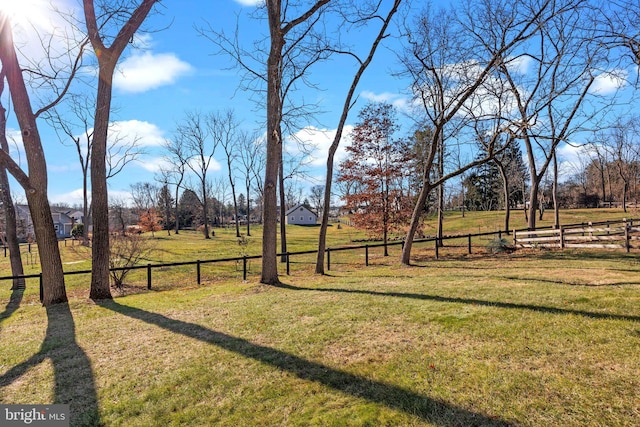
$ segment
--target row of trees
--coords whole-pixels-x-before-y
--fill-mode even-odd
[[[469,1],[454,10],[427,7],[415,21],[404,23],[405,49],[399,56],[402,74],[411,79],[416,133],[425,139],[424,150],[419,157],[422,169],[410,172],[422,178],[416,182],[417,196],[412,200],[413,212],[407,226],[402,262],[409,263],[413,238],[420,230],[422,216],[433,198],[440,214],[444,206],[444,184],[465,175],[466,202],[485,209],[501,204],[507,209],[505,228],[509,225],[509,210],[517,199],[528,202],[527,220],[530,228],[535,230],[537,209],[545,198],[543,188],[546,178],[553,182],[548,198],[555,207],[555,221],[558,226],[559,189],[558,148],[562,143],[573,143],[596,130],[617,129],[611,124],[623,99],[616,96],[622,89],[637,82],[631,73],[638,62],[636,33],[624,33],[630,26],[638,25],[638,6],[630,3],[604,3],[583,1],[503,2],[477,2]],[[356,132],[350,160],[343,164],[342,178],[355,182],[350,174],[355,170],[356,150],[361,143]],[[358,217],[373,210],[350,195],[347,200]],[[388,195],[383,172],[379,173],[375,191]],[[630,172],[634,162],[618,162],[607,165],[609,169],[616,166]],[[365,163],[369,168],[376,164],[375,151],[369,151]],[[623,182],[623,195],[628,190],[628,180],[617,174]],[[497,175],[501,178],[502,196],[499,202]],[[381,214],[383,228],[389,213]],[[613,91],[603,89],[604,82],[609,83]],[[528,160],[522,163],[521,146]],[[384,202],[389,207],[394,195]],[[385,138],[377,136],[379,145]],[[616,18],[604,21],[603,16]],[[359,126],[368,126],[364,119]],[[626,21],[617,21],[623,15]]]
[[[561,177],[557,192],[557,206],[563,208],[613,206],[620,206],[626,211],[631,202],[637,206],[640,187],[640,127],[637,115],[618,118],[609,128],[593,132],[580,147],[575,147],[575,158],[562,161],[562,166],[558,173]],[[519,146],[514,145],[507,157],[510,158],[509,181],[518,184],[514,185],[509,198],[504,198],[503,180],[499,162],[494,161],[473,169],[465,178],[462,184],[464,190],[453,198],[467,209],[474,210],[504,209],[507,202],[510,207],[524,204],[527,200],[525,191],[529,186],[528,171],[518,150]],[[553,176],[547,174],[540,187],[538,197],[539,203],[553,208],[553,201],[550,196],[553,192]]]

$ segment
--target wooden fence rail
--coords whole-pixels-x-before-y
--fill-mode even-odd
[[[633,248],[640,248],[640,245],[631,244],[640,240],[640,226],[634,226],[634,221],[638,224],[638,220],[624,220],[617,222],[589,223],[585,225],[573,225],[563,226],[557,229],[537,230],[513,230],[513,243],[515,248],[572,248],[623,249],[628,251]]]

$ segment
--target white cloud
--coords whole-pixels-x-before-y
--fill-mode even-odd
[[[146,170],[153,173],[158,173],[161,169],[165,170],[169,170],[173,167],[170,162],[165,159],[161,157],[154,157],[152,158],[147,158],[143,161],[138,162],[141,167]]]
[[[126,143],[136,140],[136,145],[144,147],[155,147],[162,146],[165,140],[163,131],[154,124],[149,122],[136,120],[119,121],[113,122],[109,128],[109,135],[110,143],[115,144],[119,141]]]
[[[66,193],[58,194],[49,194],[50,203],[57,204],[64,204],[72,206],[77,205],[83,205],[83,192],[82,188],[79,188]],[[90,191],[89,193],[89,199],[90,197]]]
[[[214,158],[211,161],[207,171],[207,174],[219,171],[223,170],[222,169],[222,167],[220,163]],[[189,173],[193,173],[192,170],[200,171],[200,167],[198,159],[194,158],[192,158],[188,163],[188,165],[191,165],[191,168],[187,168],[187,172]]]
[[[10,155],[16,163],[21,164],[26,162],[26,155],[20,130],[12,129],[7,129],[6,134],[7,141],[9,145],[9,151]]]
[[[263,2],[266,0],[234,0],[238,3],[243,6],[258,6],[265,3]]]
[[[175,55],[170,53],[160,54],[154,54],[150,52],[137,53],[123,61],[114,77],[114,86],[121,91],[132,93],[139,93],[174,83],[180,77],[188,73],[192,70],[192,66],[176,57]]]
[[[309,126],[302,129],[286,141],[286,149],[289,153],[296,154],[300,154],[299,145],[304,145],[313,149],[306,160],[312,166],[325,166],[327,160],[329,148],[335,137],[336,133],[336,129],[321,129],[311,126]],[[353,125],[346,125],[343,130],[340,144],[334,158],[334,163],[336,165],[346,157],[345,147],[350,143],[350,134],[353,129]]]
[[[118,190],[112,190],[110,189],[108,194],[109,198],[109,204],[124,202],[123,203],[127,206],[133,206],[133,198],[130,191]]]
[[[603,73],[597,76],[590,90],[593,93],[604,95],[612,94],[626,85],[628,74],[627,70],[616,70]]]
[[[396,108],[401,111],[408,111],[410,102],[407,98],[399,94],[387,92],[377,94],[371,91],[362,91],[360,95],[365,99],[374,102],[381,102],[388,103],[392,105]]]
[[[520,74],[524,75],[528,73],[530,67],[533,61],[533,59],[529,56],[522,55],[514,58],[509,59],[507,62],[507,68],[511,71]]]

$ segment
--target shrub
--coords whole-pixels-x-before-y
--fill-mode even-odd
[[[130,234],[122,235],[119,234],[110,236],[110,250],[109,265],[111,269],[118,268],[118,270],[111,270],[110,273],[115,289],[122,290],[124,280],[133,267],[142,259],[149,256],[152,250],[147,239],[139,234]]]
[[[78,239],[83,237],[84,235],[84,224],[82,223],[79,223],[75,224],[71,231],[71,235],[74,239]]]
[[[496,238],[491,240],[487,246],[487,249],[493,254],[508,252],[509,253],[514,251],[516,249],[504,238]]]

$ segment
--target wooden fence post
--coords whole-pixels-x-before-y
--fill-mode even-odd
[[[365,246],[365,266],[369,266],[369,246],[367,243]]]
[[[289,275],[290,275],[290,257],[288,251],[286,254],[286,274]]]
[[[564,231],[564,227],[561,226],[559,230],[560,246],[561,249],[563,249],[565,248]]]
[[[197,284],[200,285],[201,283],[201,261],[199,260],[196,261],[197,279]]]
[[[439,248],[438,239],[436,239],[435,241],[434,239],[435,247],[435,258],[436,260],[439,259]]]
[[[147,264],[147,289],[150,290],[152,289],[152,271],[151,264]]]
[[[514,229],[513,234],[513,246],[516,247],[517,247],[517,234],[516,229]]]
[[[327,270],[329,271],[331,270],[330,263],[331,265],[330,258],[331,260],[330,255],[331,252],[329,248],[327,248]]]
[[[43,297],[43,278],[42,271],[39,275],[39,290],[40,302],[42,303],[44,298]]]
[[[468,234],[468,254],[472,254],[472,241],[471,234]]]
[[[243,255],[243,281],[246,281],[247,279],[247,256],[245,255]],[[287,265],[288,263],[288,255],[287,257]]]
[[[625,244],[626,252],[629,253],[630,251],[630,229],[629,225],[625,223]]]

